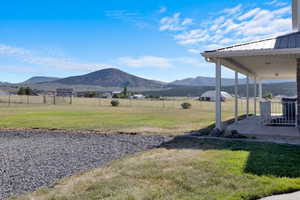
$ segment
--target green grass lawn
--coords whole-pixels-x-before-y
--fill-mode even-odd
[[[202,107],[198,107],[188,110],[184,110],[179,107],[170,108],[152,107],[145,107],[141,106],[133,107],[123,106],[119,107],[87,105],[24,105],[0,106],[0,128],[34,128],[57,129],[93,130],[95,130],[102,132],[130,132],[146,134],[177,135],[187,131],[196,130],[200,129],[214,122],[214,107],[213,103],[207,103]],[[224,112],[224,118],[230,118],[233,114],[230,112]]]
[[[258,143],[199,139],[176,139],[160,148],[126,157],[120,160],[113,162],[107,166],[70,177],[58,182],[53,188],[45,189],[41,189],[36,192],[20,197],[13,199],[22,200],[71,200],[92,199],[115,200],[242,200],[251,200],[279,193],[295,191],[300,189],[300,147],[295,146],[281,145],[266,143]]]

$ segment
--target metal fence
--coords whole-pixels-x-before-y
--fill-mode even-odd
[[[51,106],[54,105],[61,106],[59,105],[82,106],[109,107],[111,107],[111,101],[114,99],[96,98],[74,97],[43,96],[33,96],[11,95],[0,95],[0,106],[4,107],[9,106],[28,106],[36,105],[38,106],[47,105]],[[192,105],[191,109],[199,111],[199,114],[204,112],[211,113],[215,113],[215,102],[200,101],[197,99],[189,97],[168,97],[170,98],[156,99],[117,99],[120,103],[119,107],[136,108],[163,109],[181,109],[181,103],[187,102]],[[222,112],[223,120],[227,120],[229,117],[234,117],[234,103],[235,103],[234,99],[229,99],[222,103]],[[247,108],[246,99],[238,99],[238,115],[242,115],[246,114]],[[249,110],[250,114],[254,112],[254,99],[250,100]],[[257,110],[259,110],[259,106],[257,106]]]
[[[260,115],[261,121],[263,125],[274,126],[296,126],[297,124],[297,102],[284,102],[276,101],[278,102],[267,101],[263,101],[261,102],[260,103]]]
[[[0,103],[3,104],[9,104],[7,105],[14,104],[56,104],[72,104],[72,97],[67,97],[49,96],[36,96],[18,95],[0,95]]]
[[[98,98],[72,97],[48,96],[33,96],[11,95],[0,95],[0,105],[24,105],[28,104],[32,105],[36,104],[37,105],[41,104],[50,105],[66,105],[70,104],[74,105],[107,106],[111,106],[111,101],[114,99]],[[120,107],[146,107],[169,108],[177,108],[181,107],[181,104],[185,102],[191,103],[194,109],[200,108],[204,110],[210,111],[214,110],[215,106],[214,102],[201,102],[195,99],[191,98],[165,98],[163,99],[117,99],[120,103]]]

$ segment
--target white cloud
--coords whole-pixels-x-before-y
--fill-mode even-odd
[[[292,24],[291,21],[291,10],[290,6],[279,6],[271,9],[259,8],[245,9],[245,7],[240,4],[232,8],[225,9],[214,16],[199,23],[193,18],[193,26],[177,29],[172,28],[160,29],[163,30],[173,31],[173,37],[179,44],[185,46],[189,52],[193,53],[196,48],[202,51],[209,50],[239,43],[271,37],[287,33],[291,31]],[[180,15],[177,15],[177,24],[179,24]]]
[[[195,54],[200,54],[202,52],[198,49],[190,48],[192,49],[188,49],[189,52]]]
[[[238,20],[242,21],[243,20],[250,18],[254,16],[259,12],[262,10],[259,8],[255,8],[242,15],[238,17]]]
[[[32,73],[37,72],[39,71],[35,68],[22,65],[0,65],[0,70],[7,72],[22,73],[26,72],[26,73],[30,72]]]
[[[2,44],[0,44],[0,55],[9,55],[16,56],[25,55],[30,53],[29,51],[24,49],[10,46]]]
[[[181,24],[184,26],[193,24],[193,20],[190,18],[185,18],[182,22]]]
[[[267,1],[266,5],[277,6],[278,6],[278,7],[287,5],[287,3],[286,2],[282,2],[277,0],[273,0],[268,2]]]
[[[137,58],[127,57],[123,57],[119,58],[119,60],[120,64],[124,64],[130,67],[157,67],[162,68],[171,67],[172,65],[168,59],[167,58],[151,56],[145,56]]]
[[[199,66],[200,64],[200,59],[197,59],[192,57],[188,57],[168,58],[164,57],[148,56],[144,56],[135,58],[131,57],[122,57],[118,59],[120,65],[125,65],[129,67],[136,67],[141,68],[145,67],[160,68],[168,68],[180,65],[191,66]]]
[[[205,41],[209,39],[209,35],[207,30],[201,29],[192,29],[194,30],[187,31],[180,34],[178,34],[174,36],[176,40],[178,40],[180,44],[185,45],[194,44]]]
[[[240,4],[232,8],[228,8],[223,10],[222,13],[229,15],[232,15],[236,14],[241,11],[242,5]]]
[[[181,13],[176,13],[171,16],[169,16],[165,17],[160,20],[160,30],[163,31],[178,31],[186,29],[187,27],[193,23],[193,20],[190,18],[186,18],[182,19],[181,17]]]
[[[103,64],[89,63],[84,63],[76,61],[72,59],[63,57],[45,56],[38,55],[29,50],[22,48],[14,47],[2,44],[0,44],[0,55],[5,56],[9,56],[13,57],[21,62],[26,63],[32,65],[36,65],[42,67],[46,66],[47,67],[52,67],[63,70],[98,70],[103,68],[112,67],[114,66],[112,66]]]
[[[106,16],[116,20],[124,21],[123,22],[132,24],[140,28],[143,28],[148,27],[151,25],[147,23],[145,17],[143,16],[138,12],[133,12],[126,10],[106,10],[105,13]]]

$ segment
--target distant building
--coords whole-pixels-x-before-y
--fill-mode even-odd
[[[113,90],[112,95],[117,95],[122,93],[122,91],[114,91]]]
[[[69,97],[73,96],[73,89],[71,88],[57,88],[56,91],[56,96]]]
[[[111,92],[106,92],[101,96],[104,98],[112,98],[113,96]]]
[[[204,93],[203,93],[199,99],[201,101],[216,101],[216,91],[208,91]],[[223,91],[221,93],[221,99],[219,100],[224,101],[228,99],[233,97],[228,93]]]
[[[136,94],[130,97],[133,99],[145,99],[145,96],[141,94]]]

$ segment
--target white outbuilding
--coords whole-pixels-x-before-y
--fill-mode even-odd
[[[145,99],[145,96],[141,94],[136,94],[131,97],[133,99]]]
[[[207,91],[201,95],[200,100],[205,101],[213,101],[215,102],[217,98],[216,97],[216,91],[210,90],[212,91]],[[228,99],[233,97],[228,93],[224,91],[221,91],[221,95],[220,100],[223,101],[227,100]]]

